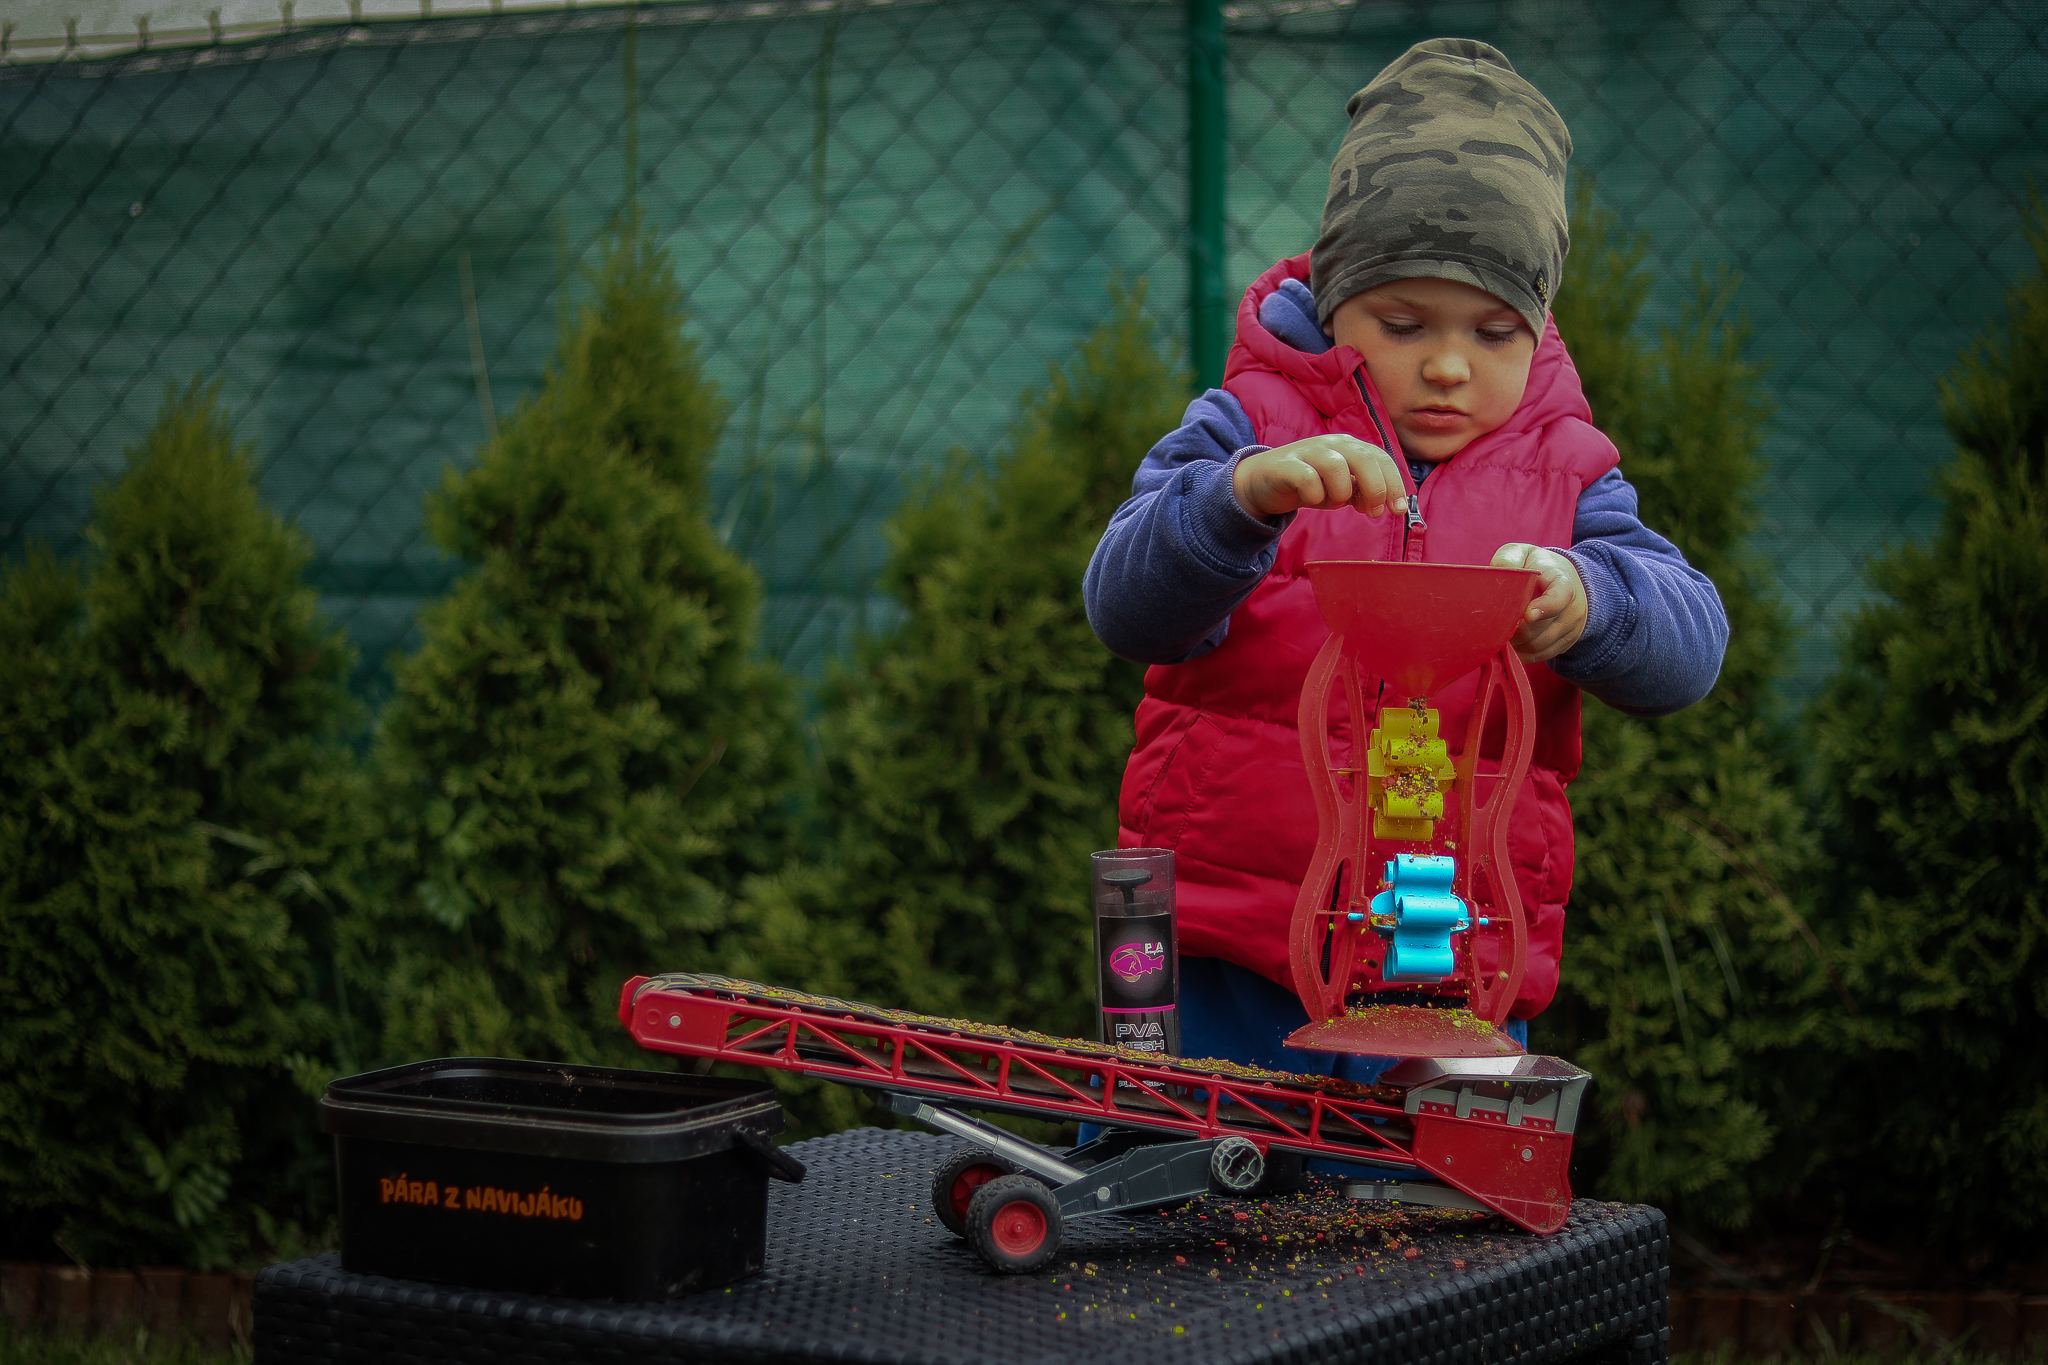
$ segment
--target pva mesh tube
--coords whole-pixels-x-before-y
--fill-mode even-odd
[[[1162,1055],[1181,1055],[1175,916],[1174,853],[1166,849],[1117,849],[1091,854],[1100,1035],[1102,1041]]]

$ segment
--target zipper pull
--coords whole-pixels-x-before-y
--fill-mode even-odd
[[[1419,509],[1419,487],[1410,494],[1403,533],[1403,560],[1407,562],[1421,561],[1426,525]],[[1375,409],[1366,383],[1364,367],[1360,367],[1352,372],[1353,381],[1366,412],[1379,436],[1381,449],[1393,454],[1393,444],[1387,437],[1385,427]]]

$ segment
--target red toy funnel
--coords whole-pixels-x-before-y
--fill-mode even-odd
[[[1306,565],[1321,614],[1332,632],[1344,636],[1345,648],[1366,672],[1385,679],[1399,699],[1427,697],[1448,683],[1479,667],[1515,631],[1528,605],[1540,590],[1540,575],[1532,570],[1400,562],[1316,561]]]

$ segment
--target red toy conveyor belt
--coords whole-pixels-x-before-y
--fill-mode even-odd
[[[1206,1139],[1239,1134],[1259,1145],[1386,1168],[1390,1180],[1418,1171],[1446,1182],[1530,1232],[1550,1232],[1564,1224],[1571,1198],[1567,1178],[1573,1126],[1587,1074],[1553,1057],[1407,1059],[1369,1088],[1331,1078],[1267,1071],[1228,1062],[1165,1058],[1097,1043],[959,1020],[945,1020],[712,975],[674,973],[633,979],[623,986],[619,1014],[639,1045],[654,1051],[811,1075],[859,1087],[916,1096],[948,1107],[1009,1112],[1050,1120],[1070,1119]]]

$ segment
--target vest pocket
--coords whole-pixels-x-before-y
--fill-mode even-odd
[[[1510,862],[1533,920],[1535,904],[1552,903],[1562,907],[1569,898],[1574,860],[1574,838],[1570,810],[1563,786],[1553,771],[1533,764],[1511,813],[1508,834]]]
[[[1204,714],[1196,710],[1175,736],[1161,738],[1171,744],[1128,827],[1138,831],[1144,846],[1178,848],[1217,754],[1218,727]]]

